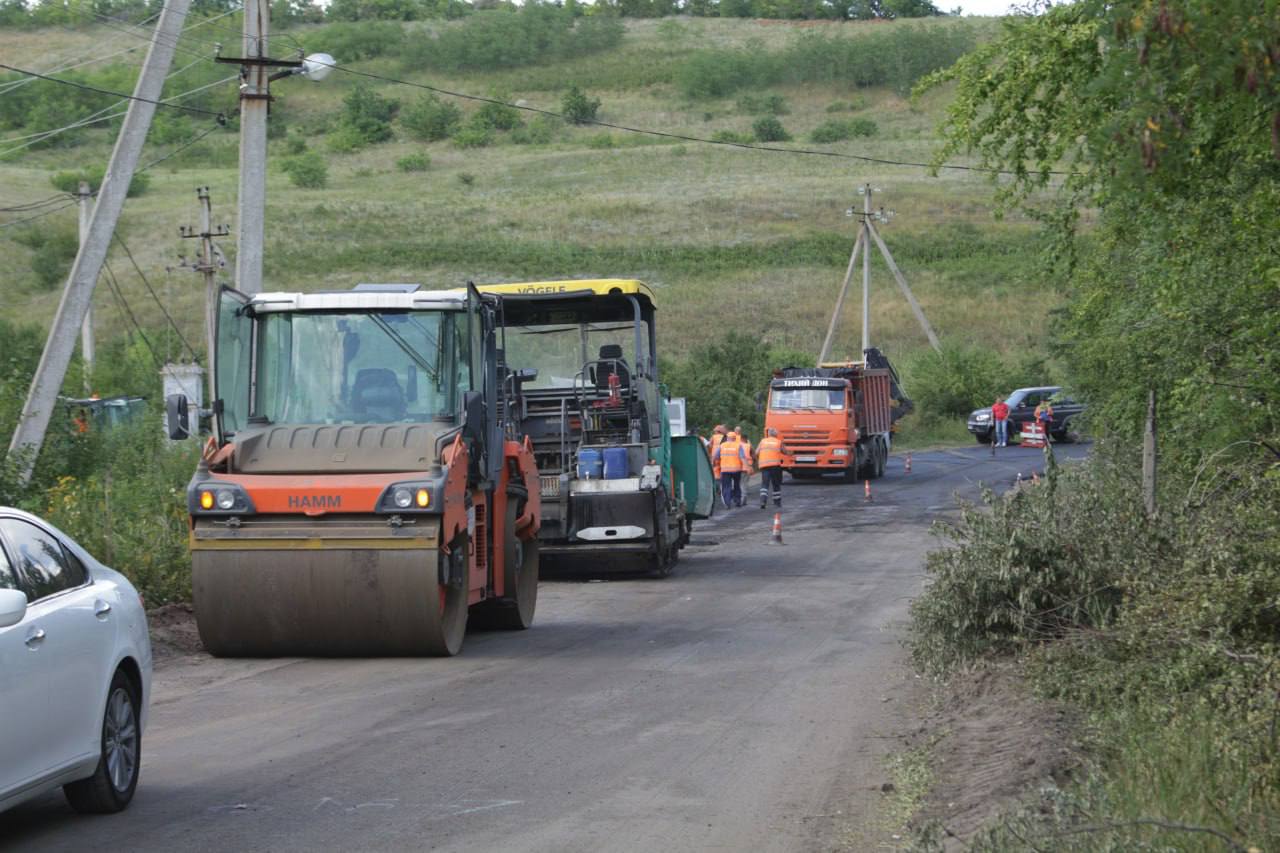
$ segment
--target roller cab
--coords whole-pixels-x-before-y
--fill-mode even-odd
[[[212,435],[188,491],[194,604],[204,647],[216,655],[453,655],[460,650],[469,618],[519,630],[533,623],[539,570],[538,531],[541,519],[539,481],[530,443],[508,419],[530,374],[506,366],[495,341],[501,298],[469,292],[423,292],[415,286],[363,286],[345,293],[269,293],[250,298],[224,288],[219,302]]]

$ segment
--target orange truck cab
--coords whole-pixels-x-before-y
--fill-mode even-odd
[[[776,371],[770,382],[765,428],[775,428],[790,453],[782,464],[796,479],[839,473],[849,479],[870,479],[882,476],[890,449],[894,420],[909,409],[909,402],[900,391],[892,368],[877,351],[869,350],[884,366],[869,366],[868,362],[827,363],[813,368],[788,367]]]

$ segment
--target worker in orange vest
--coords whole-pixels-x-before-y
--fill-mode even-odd
[[[750,476],[753,470],[753,465],[754,461],[752,445],[743,429],[740,425],[735,427],[735,431],[743,445],[746,455],[746,464],[744,468],[743,475],[744,480]]]
[[[721,470],[719,461],[715,454],[716,449],[725,438],[727,433],[726,427],[722,424],[718,424],[714,428],[709,447],[713,470],[713,475],[716,482],[719,482],[721,475]]]
[[[768,428],[766,437],[761,440],[757,449],[757,460],[761,473],[760,505],[763,510],[767,504],[767,499],[771,496],[775,506],[781,507],[781,488],[784,457],[791,456],[790,451],[780,439],[776,428]]]
[[[743,506],[741,483],[742,473],[747,463],[745,449],[735,433],[730,432],[713,453],[713,463],[718,461],[720,469],[721,495],[723,503],[726,508]]]

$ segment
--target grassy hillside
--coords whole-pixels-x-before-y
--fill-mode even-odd
[[[682,356],[718,322],[789,348],[816,351],[847,259],[855,223],[844,210],[862,204],[855,188],[869,181],[896,216],[882,231],[944,342],[978,342],[1006,351],[1036,346],[1056,298],[1037,274],[1034,226],[1018,219],[994,220],[982,176],[951,170],[933,178],[923,169],[711,146],[572,125],[552,127],[544,144],[513,144],[505,133],[489,148],[461,149],[451,142],[417,143],[397,121],[393,141],[335,154],[324,142],[357,79],[338,71],[320,85],[296,79],[277,84],[273,119],[288,130],[273,141],[268,207],[267,287],[307,289],[345,287],[357,281],[421,281],[429,286],[552,277],[637,276],[661,292],[662,339],[668,355]],[[815,32],[842,40],[904,27],[967,28],[981,38],[985,25],[966,21],[796,24],[717,19],[629,21],[620,46],[604,52],[509,70],[426,73],[390,56],[351,64],[355,68],[557,110],[565,88],[576,82],[601,101],[600,120],[704,137],[725,131],[749,135],[754,118],[740,102],[743,95],[781,95],[788,112],[777,117],[796,141],[779,145],[927,162],[946,93],[935,93],[914,106],[895,88],[832,82],[750,84],[724,97],[689,98],[677,79],[690,52],[719,48],[747,55],[782,51]],[[191,340],[199,339],[201,298],[196,275],[176,267],[177,256],[195,247],[177,237],[177,224],[196,222],[195,186],[210,185],[217,219],[234,222],[236,139],[231,130],[218,132],[153,170],[150,189],[126,204],[121,231]],[[57,303],[59,286],[42,287],[32,269],[32,232],[74,228],[74,209],[0,231],[1,318],[48,324]],[[49,196],[51,172],[105,162],[113,132],[98,129],[77,147],[26,151],[0,164],[4,204],[16,204]],[[882,263],[873,264],[873,340],[898,358],[919,349],[925,341]],[[50,52],[114,33],[53,31],[0,32],[0,50],[15,63],[45,68]],[[330,168],[327,187],[297,189],[280,169],[293,135],[324,155]],[[871,118],[876,135],[823,146],[807,142],[814,128],[832,118]],[[158,329],[163,318],[116,250],[111,263],[143,324]],[[96,296],[101,336],[125,331],[127,322],[104,290]],[[406,107],[424,94],[408,87],[376,82],[374,90]],[[851,305],[839,343],[840,352],[857,352],[857,312]],[[422,151],[431,159],[426,172],[400,172],[397,160]],[[277,43],[315,45],[318,35],[299,28]],[[155,159],[177,145],[149,145],[143,160]],[[216,103],[234,106],[230,83]],[[828,113],[837,101],[855,109]],[[232,259],[234,239],[220,244]]]

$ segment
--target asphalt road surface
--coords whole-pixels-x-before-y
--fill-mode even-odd
[[[448,659],[226,661],[191,655],[158,667],[139,789],[131,808],[116,817],[80,817],[55,793],[0,815],[0,847],[40,850],[405,850],[544,851],[818,850],[871,847],[891,830],[877,813],[886,752],[914,714],[905,699],[918,689],[901,645],[909,599],[920,589],[930,521],[954,507],[953,494],[976,495],[979,482],[1005,487],[1041,466],[1038,450],[970,448],[914,454],[912,474],[897,455],[865,503],[862,484],[790,481],[784,485],[783,546],[770,544],[772,510],[760,511],[756,492],[747,506],[699,523],[674,575],[664,580],[543,583],[535,627],[524,633],[470,633],[461,657]],[[1059,458],[1081,458],[1088,448],[1063,445]]]

